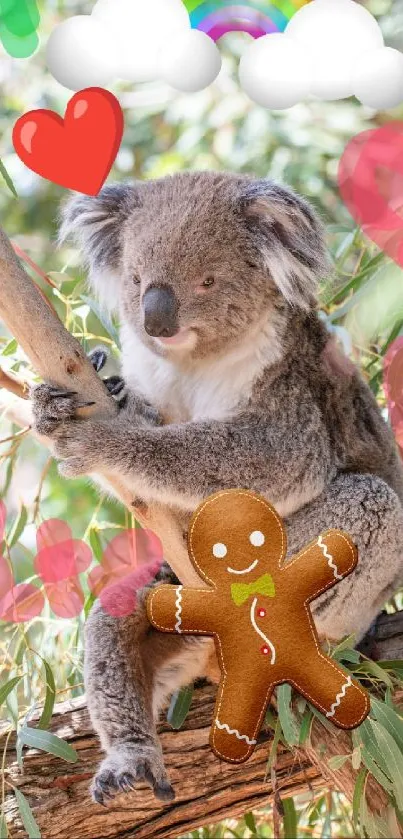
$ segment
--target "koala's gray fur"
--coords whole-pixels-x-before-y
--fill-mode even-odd
[[[290,555],[331,526],[349,531],[358,546],[360,558],[356,572],[320,599],[314,609],[320,635],[336,639],[353,632],[360,638],[403,577],[403,474],[393,437],[360,373],[339,354],[316,310],[316,286],[328,268],[321,225],[307,203],[287,189],[268,181],[219,173],[193,173],[131,186],[106,187],[97,198],[73,198],[64,211],[63,235],[74,234],[87,261],[94,290],[120,317],[123,354],[122,372],[128,390],[115,420],[75,419],[75,398],[42,385],[33,393],[37,430],[51,436],[65,476],[114,470],[139,498],[175,507],[185,526],[189,515],[204,497],[222,488],[247,487],[264,494],[286,518]],[[99,803],[145,778],[162,799],[173,796],[166,774],[153,720],[166,695],[204,672],[209,651],[207,641],[170,637],[151,631],[142,606],[130,619],[112,619],[97,603],[88,619],[86,649],[86,686],[91,715],[107,755],[94,782],[93,795]],[[153,337],[145,331],[145,295],[149,289],[165,289],[170,299],[170,339]]]

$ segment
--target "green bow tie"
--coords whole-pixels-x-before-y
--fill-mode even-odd
[[[231,595],[232,599],[237,606],[242,605],[251,595],[260,594],[267,597],[275,597],[275,588],[273,580],[270,574],[264,574],[255,581],[249,584],[235,584],[231,585]]]

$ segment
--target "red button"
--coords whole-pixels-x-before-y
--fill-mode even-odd
[[[258,616],[264,618],[266,616],[266,612],[265,609],[261,608],[258,612]]]
[[[269,648],[265,645],[261,647],[261,653],[265,655],[267,655],[269,652]]]

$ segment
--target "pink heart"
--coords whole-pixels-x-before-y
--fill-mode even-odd
[[[362,228],[364,233],[396,262],[403,267],[403,121],[384,124],[381,128],[369,130],[359,134],[347,144],[339,164],[338,179],[340,193],[351,215]]]

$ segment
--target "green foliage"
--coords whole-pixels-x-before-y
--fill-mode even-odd
[[[284,814],[283,819],[284,839],[294,839],[297,835],[298,819],[298,815],[293,798],[288,798],[283,801],[283,806]]]
[[[41,834],[32,812],[29,804],[22,792],[17,789],[14,789],[15,796],[17,801],[22,822],[29,838],[30,839],[41,839]]]
[[[277,697],[278,713],[284,739],[288,746],[296,746],[299,742],[299,732],[297,722],[292,709],[291,702],[292,693],[290,684],[282,684],[277,691]]]
[[[65,741],[57,736],[48,731],[44,731],[33,727],[23,726],[20,730],[18,736],[21,744],[27,746],[45,751],[70,763],[75,763],[78,758],[77,752]]]
[[[178,691],[172,696],[167,715],[167,719],[173,729],[177,730],[181,728],[189,712],[193,694],[193,686],[189,686]]]
[[[4,180],[8,188],[14,197],[18,199],[18,195],[13,182],[6,168],[1,159],[0,160],[0,173]]]

